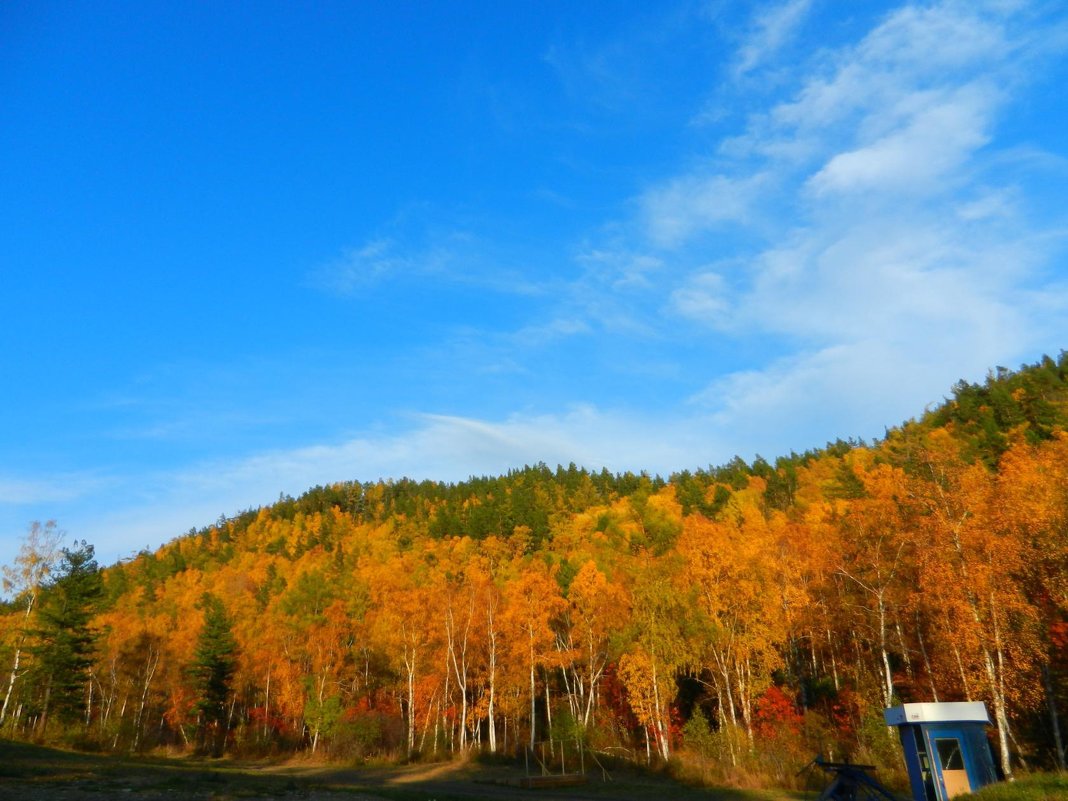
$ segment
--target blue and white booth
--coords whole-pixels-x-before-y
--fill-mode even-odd
[[[898,728],[909,776],[914,801],[948,801],[955,796],[974,791],[998,779],[985,729],[990,723],[985,706],[982,702],[942,702],[938,703],[909,703],[886,709],[884,715],[887,724]]]

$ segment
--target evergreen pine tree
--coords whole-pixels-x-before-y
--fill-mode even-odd
[[[40,611],[37,652],[37,672],[42,683],[44,696],[39,727],[43,733],[50,714],[54,713],[61,722],[69,724],[79,720],[85,713],[85,702],[96,643],[96,634],[89,625],[103,591],[101,574],[94,556],[94,547],[84,541],[74,543],[72,548],[64,548],[58,570],[44,593]]]
[[[194,661],[190,669],[198,697],[195,707],[200,720],[199,737],[200,748],[218,756],[222,754],[227,732],[232,679],[236,668],[237,643],[233,635],[231,621],[221,601],[211,593],[205,593],[201,601],[201,607],[204,611],[204,623],[194,655]]]

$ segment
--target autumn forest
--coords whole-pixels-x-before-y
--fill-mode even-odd
[[[442,759],[466,753],[529,754],[557,766],[579,742],[591,758],[680,764],[712,781],[785,783],[816,753],[895,767],[898,746],[882,720],[882,708],[901,701],[982,700],[991,714],[991,743],[1006,776],[1023,767],[1064,768],[1063,716],[1068,710],[1068,353],[1013,371],[998,368],[982,384],[959,383],[942,404],[871,443],[839,441],[809,452],[677,473],[668,478],[540,465],[454,484],[427,482],[338,483],[229,518],[112,566],[98,566],[91,543],[62,539],[56,523],[33,523],[18,558],[4,570],[8,599],[0,609],[0,736],[119,752],[169,751],[274,756],[313,754],[325,759]]]

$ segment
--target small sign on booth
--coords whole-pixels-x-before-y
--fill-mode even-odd
[[[884,715],[887,724],[897,727],[903,749],[914,801],[948,801],[955,796],[974,791],[998,780],[985,729],[990,722],[983,702],[942,702],[937,703],[910,703],[886,709]]]

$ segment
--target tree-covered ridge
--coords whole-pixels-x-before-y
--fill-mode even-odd
[[[1047,356],[1034,365],[1026,366],[1015,372],[1001,366],[990,373],[982,384],[960,381],[953,387],[953,397],[925,416],[924,423],[931,427],[953,426],[959,436],[965,440],[974,454],[993,466],[1009,446],[1011,432],[1021,430],[1031,443],[1050,439],[1057,429],[1063,430],[1068,422],[1068,352],[1062,351],[1057,360]]]
[[[70,564],[41,572],[41,537],[10,574],[23,582],[6,615],[0,666],[12,666],[0,731],[25,736],[76,735],[111,748],[140,749],[158,744],[268,752],[324,749],[338,755],[499,751],[580,737],[594,750],[665,761],[679,752],[726,781],[745,771],[781,781],[815,752],[894,764],[894,743],[881,723],[881,708],[897,701],[983,699],[995,720],[1003,768],[1064,760],[1058,717],[1068,699],[1068,463],[1066,356],[1012,372],[999,370],[982,385],[959,384],[944,405],[868,444],[840,441],[810,452],[659,477],[537,466],[453,484],[407,481],[334,484],[220,522],[103,571],[104,597],[93,602],[94,659],[80,686],[84,715],[75,723],[48,720],[50,678],[42,612],[71,580]]]
[[[455,483],[401,479],[383,482],[344,482],[312,488],[297,498],[285,496],[268,508],[273,519],[289,520],[337,508],[361,523],[403,519],[424,527],[433,536],[465,535],[475,539],[505,535],[517,526],[528,526],[536,543],[549,534],[549,517],[555,513],[574,513],[624,497],[640,497],[672,484],[685,514],[695,510],[710,517],[720,512],[734,491],[746,487],[752,476],[766,481],[765,500],[772,508],[787,509],[793,502],[798,469],[818,459],[841,457],[866,442],[839,440],[824,447],[778,457],[773,464],[758,456],[750,464],[738,456],[721,466],[676,472],[667,480],[647,474],[592,472],[573,464],[553,470],[543,464],[516,469],[497,477],[475,477]],[[937,428],[950,428],[970,458],[981,458],[992,468],[1008,447],[1010,432],[1020,432],[1032,443],[1049,439],[1057,429],[1068,429],[1068,351],[1055,360],[1048,356],[1015,372],[1000,366],[981,383],[958,382],[952,389],[952,396],[917,420],[887,431],[886,442],[895,443]],[[230,539],[256,521],[259,510],[250,510],[186,536]],[[841,468],[837,488],[828,488],[847,496],[860,490],[855,477],[846,466]],[[172,556],[172,565],[183,566],[184,560]],[[146,552],[140,557],[160,556]]]

